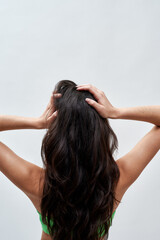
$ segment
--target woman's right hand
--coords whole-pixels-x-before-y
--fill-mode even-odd
[[[116,119],[117,117],[118,112],[118,108],[114,107],[109,101],[105,95],[105,93],[94,86],[90,84],[86,84],[82,85],[78,85],[77,87],[77,90],[85,90],[90,92],[94,96],[97,101],[97,102],[92,99],[88,98],[85,99],[87,102],[89,104],[96,109],[97,112],[104,118],[109,118]]]

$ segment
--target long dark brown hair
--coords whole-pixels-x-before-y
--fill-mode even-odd
[[[94,108],[85,101],[86,97],[96,100],[92,94],[88,91],[80,91],[76,90],[76,84],[70,80],[61,80],[56,85],[54,91],[62,94],[61,98],[55,98],[54,101],[55,110],[58,110],[58,115],[47,131],[42,141],[41,154],[45,171],[45,175],[42,200],[41,201],[41,208],[42,220],[48,227],[52,239],[57,240],[96,240],[100,239],[100,234],[105,230],[105,236],[108,238],[110,223],[112,224],[112,216],[114,200],[119,202],[115,197],[115,190],[120,174],[117,164],[113,157],[114,151],[118,149],[118,140],[109,123],[108,119],[102,118]],[[49,223],[52,218],[54,224]]]

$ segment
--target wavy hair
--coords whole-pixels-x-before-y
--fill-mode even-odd
[[[94,108],[85,101],[86,97],[96,100],[92,94],[88,91],[76,91],[76,85],[72,80],[61,80],[56,85],[54,91],[62,94],[62,97],[54,99],[55,110],[58,110],[58,115],[47,131],[42,141],[41,151],[42,161],[44,166],[45,172],[43,191],[41,202],[41,208],[42,220],[47,226],[51,237],[55,240],[100,240],[100,234],[105,230],[105,235],[108,239],[108,235],[113,209],[114,200],[118,201],[115,197],[115,190],[120,174],[118,167],[113,157],[113,153],[118,147],[118,140],[109,123],[108,119],[102,118]],[[53,225],[49,224],[51,219],[54,221]],[[99,228],[100,230],[99,235],[97,229]]]

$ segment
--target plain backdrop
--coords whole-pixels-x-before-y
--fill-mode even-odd
[[[160,105],[160,2],[156,0],[145,1],[139,0],[130,1],[124,0],[120,1],[96,0],[60,0],[48,1],[0,0],[0,7],[0,114],[34,117],[40,116],[46,108],[55,85],[60,80],[66,79],[74,81],[77,85],[89,83],[104,91],[111,103],[117,107],[128,107],[142,105]],[[159,151],[157,154],[125,194],[116,212],[110,232],[109,240],[148,240],[152,239],[159,240],[160,216],[160,156]],[[0,172],[0,239],[6,240],[11,239],[22,240],[40,239],[41,233],[41,227],[38,214],[33,205],[26,195]],[[8,146],[18,155],[29,161],[42,167],[42,163],[40,154],[41,142],[46,130],[15,130],[0,132],[0,140]],[[135,145],[153,126],[152,124],[138,121],[109,119],[110,123],[118,137],[119,149],[115,157],[116,160],[132,149]]]

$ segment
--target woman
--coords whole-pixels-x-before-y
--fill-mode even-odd
[[[35,118],[0,115],[0,131],[15,129],[48,129],[42,142],[41,154],[44,168],[41,168],[25,160],[18,156],[2,142],[0,144],[0,171],[7,177],[19,188],[25,193],[32,202],[36,209],[42,224],[42,235],[41,240],[88,240],[107,239],[115,212],[125,192],[138,177],[160,148],[160,106],[143,106],[123,108],[117,108],[112,105],[104,94],[104,92],[89,84],[78,86],[73,82],[69,80],[63,80],[58,82],[51,97],[49,104],[43,114],[39,118]],[[115,162],[113,155],[118,145],[117,138],[109,123],[108,118],[115,119],[126,119],[144,121],[154,124],[153,128],[139,141],[132,150]]]

